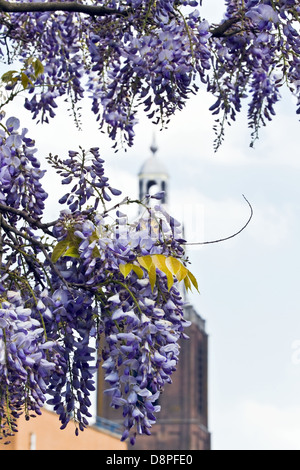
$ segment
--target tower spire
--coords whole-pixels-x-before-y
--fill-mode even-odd
[[[153,137],[151,146],[150,147],[151,152],[154,157],[158,149],[156,142],[156,138],[154,133],[153,132]]]

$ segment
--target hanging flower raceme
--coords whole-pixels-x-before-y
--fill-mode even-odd
[[[201,15],[202,1],[170,0],[131,0],[127,2],[103,2],[99,0],[93,6],[105,8],[105,13],[93,15],[93,22],[89,15],[72,12],[31,12],[20,14],[4,12],[0,16],[0,29],[3,40],[3,56],[8,43],[22,65],[21,70],[9,70],[1,76],[7,90],[14,96],[25,89],[29,92],[25,98],[25,108],[31,112],[33,117],[45,123],[55,116],[60,97],[69,100],[76,124],[80,126],[80,101],[87,96],[92,100],[91,108],[101,128],[118,144],[119,137],[129,145],[133,143],[138,108],[142,107],[147,116],[155,122],[164,125],[174,113],[182,108],[201,83],[207,83],[207,89],[217,98],[211,110],[217,117],[216,129],[219,133],[216,143],[217,148],[223,138],[225,122],[234,120],[242,107],[242,102],[250,96],[249,123],[253,131],[253,140],[257,139],[258,130],[274,114],[274,105],[279,99],[280,88],[285,84],[299,97],[299,72],[298,61],[300,45],[299,24],[299,6],[297,0],[279,0],[275,2],[268,0],[226,0],[226,13],[219,25],[211,25]],[[265,82],[266,76],[271,85],[261,87],[258,101],[256,95],[257,87],[252,84]]]
[[[32,416],[41,414],[41,409],[45,402],[48,383],[51,375],[57,367],[54,361],[55,355],[51,352],[56,343],[47,341],[44,328],[31,309],[25,306],[20,292],[12,291],[7,291],[6,296],[1,298],[0,319],[0,438],[6,438],[14,433],[17,429],[17,418],[24,412],[27,419]]]
[[[248,121],[252,132],[251,146],[259,136],[259,129],[272,119],[275,113],[275,105],[279,101],[281,88],[285,84],[299,99],[299,68],[296,64],[300,49],[299,14],[299,6],[297,1],[293,0],[289,1],[281,0],[274,2],[267,0],[250,0],[245,2],[238,0],[226,0],[227,9],[224,20],[219,29],[215,29],[210,40],[210,44],[215,56],[214,70],[207,88],[218,98],[210,109],[216,117],[216,126],[217,138],[215,144],[217,149],[224,139],[224,122],[229,121],[235,121],[237,112],[242,109],[242,101],[248,100]]]
[[[44,202],[47,197],[47,194],[42,187],[40,181],[46,171],[40,169],[40,164],[35,155],[34,141],[27,137],[27,129],[23,129],[19,133],[20,123],[19,118],[11,117],[1,126],[5,128],[0,130],[0,176],[1,180],[0,197],[0,201],[15,209],[23,209],[32,214],[33,217],[38,217],[42,215],[44,208]],[[16,219],[16,213],[9,218],[11,222]]]

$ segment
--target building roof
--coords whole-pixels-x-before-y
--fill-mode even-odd
[[[144,163],[141,168],[139,174],[139,175],[143,175],[148,174],[148,175],[153,174],[159,174],[161,175],[168,176],[168,173],[165,167],[155,155],[151,155]]]

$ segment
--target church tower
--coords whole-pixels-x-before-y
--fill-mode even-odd
[[[133,449],[140,450],[210,450],[210,434],[208,428],[208,336],[205,330],[205,321],[199,314],[188,300],[188,297],[185,292],[184,298],[186,302],[184,309],[185,318],[191,322],[191,326],[185,330],[190,339],[180,341],[181,349],[177,369],[172,376],[172,384],[166,384],[165,388],[159,399],[161,411],[157,416],[157,422],[153,427],[150,436],[138,436]],[[168,204],[168,172],[157,156],[158,149],[154,141],[150,148],[152,154],[143,164],[139,173],[139,199],[152,192],[165,191],[163,203]]]
[[[184,309],[185,318],[191,322],[191,326],[185,330],[190,339],[180,341],[181,349],[177,369],[172,376],[172,384],[166,384],[165,388],[159,399],[161,410],[157,415],[157,422],[152,427],[150,436],[137,436],[135,446],[129,446],[131,450],[210,450],[210,435],[208,428],[208,336],[205,330],[205,321],[188,301],[186,294],[184,298],[186,302]],[[139,199],[141,200],[148,194],[152,194],[162,191],[166,192],[162,201],[166,206],[168,201],[169,177],[168,172],[157,156],[158,149],[154,140],[150,148],[151,154],[142,166],[138,174],[139,184]],[[119,426],[122,422],[122,418],[118,412],[110,407],[108,398],[103,392],[105,386],[103,374],[99,373],[98,377],[97,422],[100,426],[115,432],[120,430]]]
[[[139,200],[141,200],[148,194],[154,194],[163,190],[165,194],[161,201],[163,204],[167,204],[168,180],[169,176],[164,166],[157,157],[156,154],[158,149],[155,142],[153,138],[153,142],[150,148],[151,152],[150,157],[146,160],[142,166],[138,175],[139,181]]]

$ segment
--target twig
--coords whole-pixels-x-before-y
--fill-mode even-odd
[[[183,244],[185,245],[204,245],[217,243],[221,242],[226,241],[235,237],[241,233],[243,231],[244,231],[250,222],[253,216],[253,209],[250,203],[246,198],[244,195],[242,195],[244,199],[247,203],[250,209],[250,216],[247,222],[246,223],[240,230],[233,234],[227,237],[215,240],[202,242],[187,242]]]
[[[11,234],[11,232],[20,237],[26,240],[33,245],[37,246],[41,251],[45,257],[51,267],[55,273],[62,281],[66,286],[68,289],[70,284],[66,281],[52,261],[43,243],[36,239],[18,230],[17,228],[10,225],[2,218],[1,223],[1,225],[6,232],[7,233]]]

